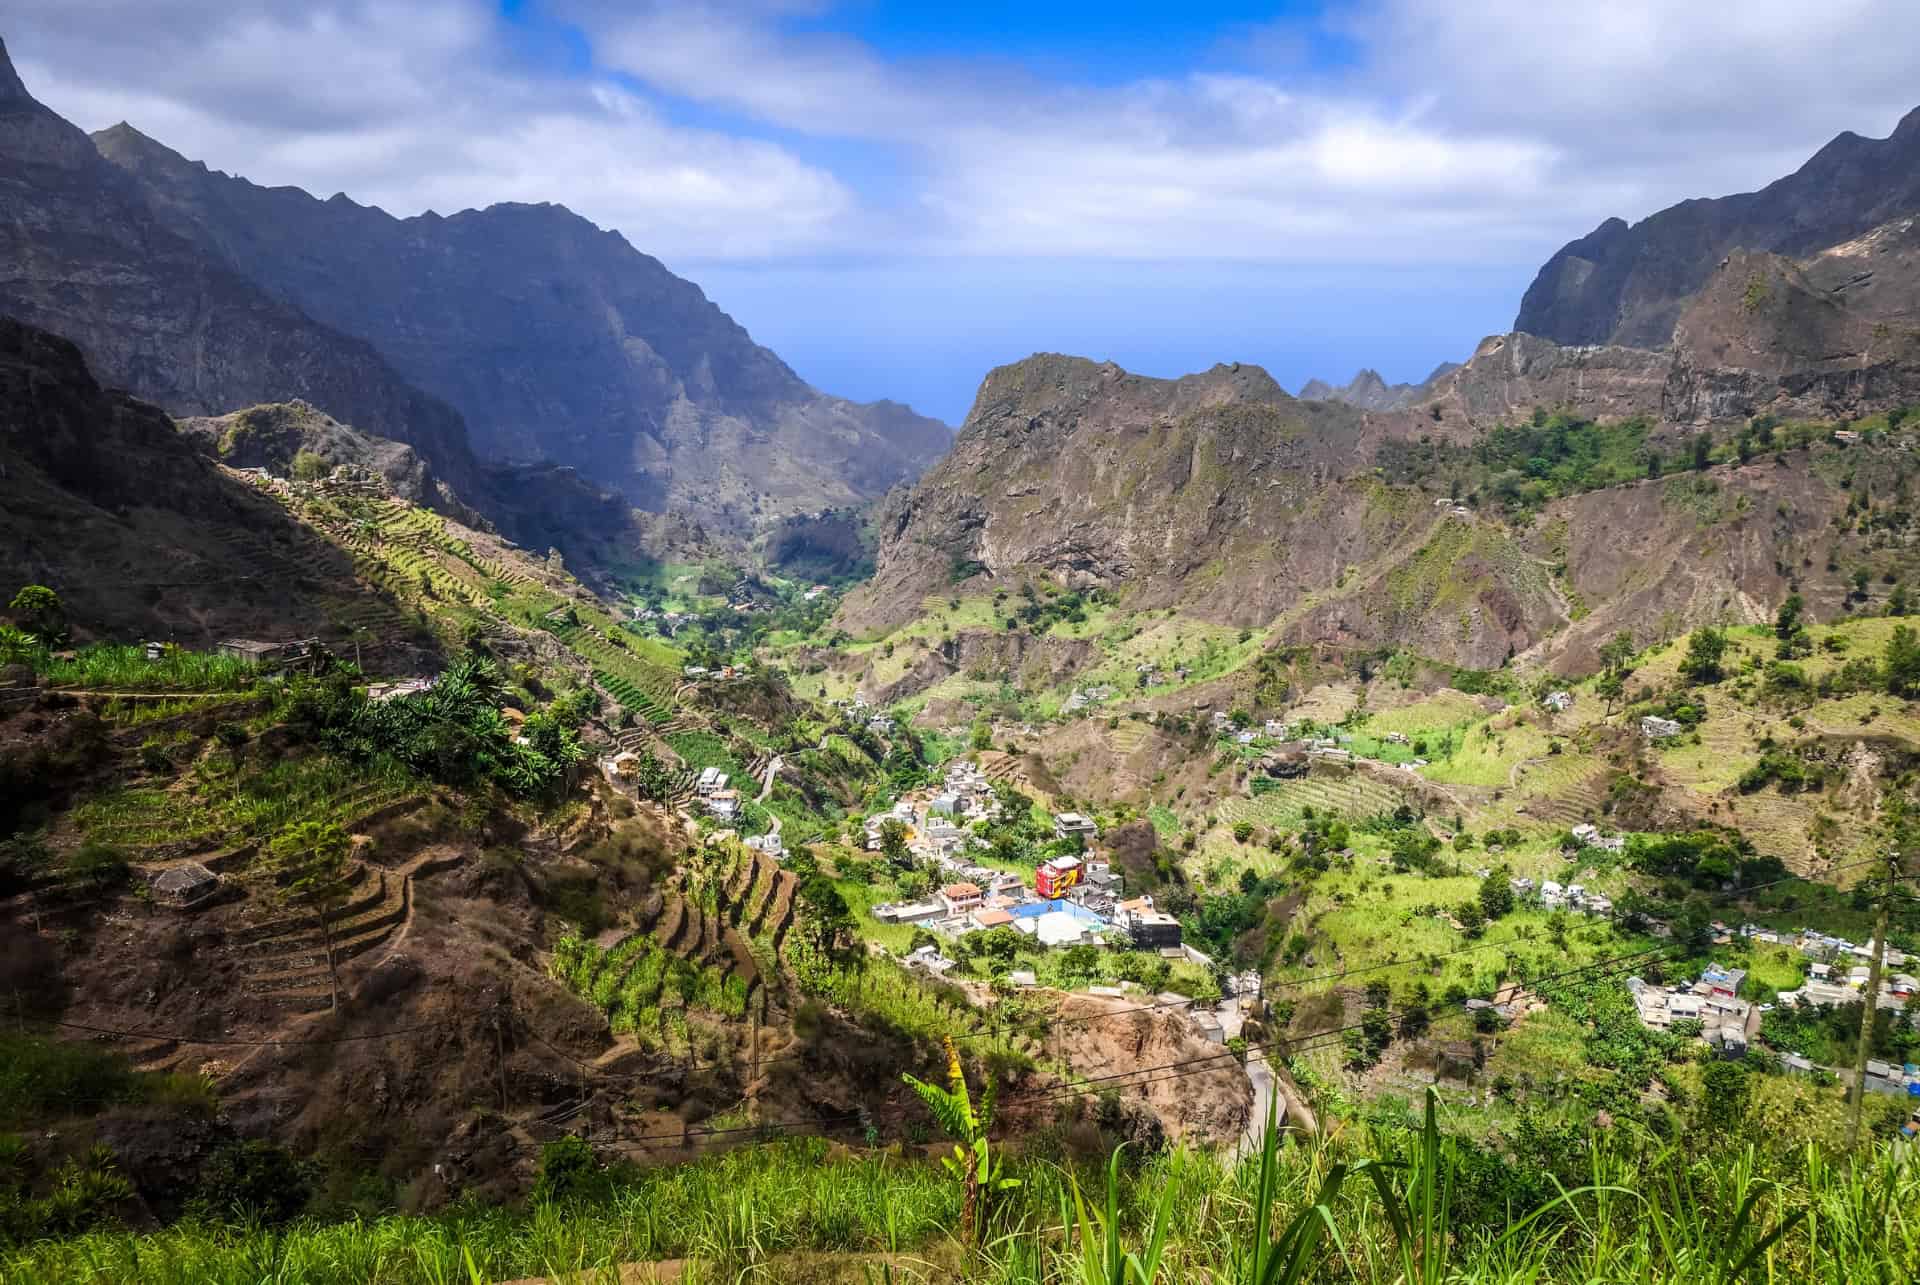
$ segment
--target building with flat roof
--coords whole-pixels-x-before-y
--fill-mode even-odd
[[[1097,836],[1097,827],[1091,818],[1076,812],[1057,813],[1054,819],[1054,827],[1057,838],[1067,838],[1077,836],[1089,841]]]

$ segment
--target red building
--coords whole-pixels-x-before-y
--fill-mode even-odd
[[[1080,883],[1084,873],[1083,861],[1076,857],[1056,857],[1042,864],[1036,868],[1035,889],[1040,897],[1049,899],[1064,896],[1067,891]]]

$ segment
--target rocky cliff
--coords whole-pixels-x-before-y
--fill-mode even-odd
[[[295,188],[265,188],[192,162],[123,124],[94,136],[99,153],[137,186],[158,222],[312,317],[374,345],[405,377],[460,409],[481,454],[498,459],[551,459],[653,511],[682,506],[736,527],[766,516],[866,499],[919,474],[949,443],[947,427],[894,403],[857,404],[816,392],[700,291],[624,240],[557,205],[510,205],[401,219],[338,196],[323,202]]]
[[[417,447],[445,482],[472,494],[479,476],[459,416],[451,407],[411,386],[367,343],[332,329],[259,287],[154,216],[134,182],[101,159],[86,135],[32,99],[0,47],[0,311],[76,341],[100,377],[178,414],[216,414],[257,403],[303,399],[360,428]]]
[[[1541,269],[1523,298],[1514,329],[1568,345],[1615,344],[1652,348],[1668,344],[1686,299],[1704,286],[1723,260],[1735,249],[1770,252],[1796,259],[1857,237],[1888,221],[1920,211],[1920,109],[1914,110],[1882,141],[1847,132],[1838,136],[1795,172],[1756,192],[1682,202],[1630,226],[1616,217],[1561,249]]]
[[[1597,644],[1623,628],[1646,640],[1708,619],[1758,619],[1793,586],[1826,611],[1844,602],[1841,567],[1888,561],[1886,574],[1907,575],[1904,553],[1849,521],[1848,490],[1798,452],[1770,463],[1570,495],[1514,522],[1496,506],[1457,510],[1448,496],[1492,429],[1559,411],[1585,421],[1642,420],[1648,450],[1680,458],[1703,425],[1725,439],[1759,415],[1834,422],[1920,403],[1920,328],[1913,325],[1920,238],[1905,220],[1799,261],[1765,253],[1730,254],[1682,309],[1670,349],[1560,345],[1524,333],[1493,337],[1406,408],[1371,412],[1337,401],[1293,400],[1257,367],[1225,366],[1178,380],[1153,380],[1081,359],[1041,355],[989,373],[949,457],[879,511],[876,577],[844,601],[839,622],[854,633],[883,634],[921,615],[926,600],[1016,590],[1027,578],[1110,591],[1130,613],[1171,607],[1198,619],[1267,632],[1275,640],[1363,648],[1401,645],[1452,663],[1487,668],[1523,652],[1577,669],[1592,664]]]

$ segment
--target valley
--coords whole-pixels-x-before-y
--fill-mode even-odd
[[[1417,383],[1313,381],[1297,396],[1250,362],[1163,379],[1090,358],[1044,352],[988,370],[957,433],[900,405],[821,394],[662,261],[556,204],[407,216],[211,170],[124,124],[88,136],[34,99],[0,51],[0,924],[0,1281],[1285,1281],[1913,1279],[1920,1091],[1920,521],[1920,258],[1910,116],[1884,141],[1845,135],[1767,191],[1601,226],[1543,266],[1515,324]]]

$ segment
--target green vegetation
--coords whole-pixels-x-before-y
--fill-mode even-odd
[[[57,657],[41,649],[32,652],[27,662],[53,686],[96,690],[210,692],[240,692],[252,689],[261,679],[257,667],[249,661],[213,652],[198,652],[167,645],[156,660],[147,660],[144,647],[97,644],[79,650],[69,658]]]
[[[331,748],[361,762],[392,761],[447,784],[491,781],[524,798],[556,798],[572,766],[586,756],[574,732],[594,697],[586,691],[527,716],[517,735],[500,711],[505,693],[497,668],[484,656],[469,654],[454,661],[428,691],[373,703],[345,672],[288,684],[287,722]]]
[[[1920,1180],[1885,1141],[1851,1158],[1769,1147],[1754,1118],[1758,1095],[1732,1065],[1705,1104],[1725,1132],[1697,1151],[1626,1130],[1578,1131],[1525,1123],[1492,1145],[1449,1134],[1430,1103],[1424,1121],[1372,1125],[1308,1146],[1267,1145],[1238,1165],[1183,1149],[1084,1166],[1038,1140],[992,1164],[1005,1181],[979,1209],[978,1247],[961,1234],[968,1188],[938,1166],[867,1151],[836,1157],[825,1139],[783,1141],[661,1169],[606,1164],[576,1141],[552,1145],[541,1162],[542,1198],[526,1209],[456,1206],[443,1214],[224,1230],[193,1221],[148,1234],[105,1229],[21,1247],[0,1263],[9,1279],[211,1285],[260,1281],[262,1261],[280,1278],[316,1285],[377,1280],[397,1285],[610,1272],[623,1263],[691,1257],[705,1280],[799,1277],[798,1252],[833,1255],[904,1254],[889,1278],[921,1281],[936,1264],[978,1280],[1049,1285],[1122,1280],[1105,1268],[1134,1259],[1133,1282],[1389,1282],[1602,1280],[1637,1285],[1675,1281],[1906,1280],[1920,1249],[1920,1231],[1897,1212],[1920,1200]],[[862,1280],[862,1259],[809,1260],[832,1279]],[[1088,1211],[1083,1192],[1106,1190],[1105,1206]]]
[[[607,1014],[614,1030],[632,1035],[644,1045],[670,1045],[673,1034],[685,1035],[685,1010],[698,1009],[738,1021],[746,1017],[748,990],[743,980],[663,950],[649,933],[633,933],[605,950],[571,932],[555,944],[549,973]]]

